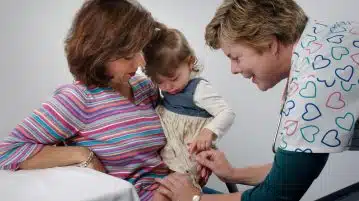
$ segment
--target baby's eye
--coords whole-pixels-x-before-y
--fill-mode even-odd
[[[171,79],[171,81],[175,81],[179,78],[177,77],[175,77]]]

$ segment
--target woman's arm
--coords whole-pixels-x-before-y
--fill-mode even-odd
[[[51,146],[76,135],[78,131],[84,127],[85,118],[85,102],[82,95],[75,86],[69,85],[58,90],[53,97],[21,122],[10,134],[4,141],[0,142],[0,169],[6,169],[15,170],[20,168],[25,169],[30,169],[45,168],[75,164],[82,161],[88,154],[88,150],[78,147],[55,147]]]
[[[244,168],[233,168],[229,162],[226,158],[224,153],[220,151],[216,150],[205,151],[201,152],[197,155],[196,160],[202,165],[212,170],[215,175],[219,177],[222,181],[226,182],[242,184],[249,185],[256,185],[262,182],[268,174],[272,166],[271,163],[263,165],[257,166],[252,166]]]
[[[212,151],[207,151],[208,155],[203,152],[198,157],[206,156],[204,161],[198,160],[202,165],[208,165],[216,175],[224,178],[231,179],[240,183],[251,184],[258,184],[254,187],[241,193],[214,195],[203,195],[201,201],[223,200],[227,201],[234,200],[252,201],[263,200],[274,201],[299,200],[309,188],[315,179],[319,176],[327,161],[329,154],[323,153],[316,154],[300,152],[291,152],[282,150],[278,150],[273,163],[256,168],[232,169],[223,154],[215,154],[220,152],[214,150]],[[175,200],[191,200],[196,195],[201,194],[193,185],[187,175],[177,173],[169,176],[163,179],[156,179],[166,188],[160,189],[160,193]],[[267,174],[269,167],[271,170]]]
[[[19,164],[19,169],[39,169],[55,167],[60,166],[67,166],[71,165],[78,164],[86,160],[90,154],[91,151],[85,147],[65,146],[61,146],[57,147],[53,146],[44,146],[38,153],[30,157],[24,161]]]
[[[234,169],[232,177],[227,179],[226,181],[228,182],[246,185],[250,185],[253,186],[262,183],[272,167],[272,162],[268,164],[255,166],[251,166],[243,168],[236,168]]]
[[[215,195],[216,194],[211,194],[205,195],[207,194],[202,195],[200,201],[216,201],[220,200],[227,201],[241,201],[241,193],[233,193],[229,194],[221,194]]]
[[[139,75],[137,78],[140,81],[138,81],[142,86],[143,90],[139,90],[135,91],[138,92],[134,94],[134,97],[136,97],[136,99],[143,99],[144,97],[149,99],[154,108],[156,108],[158,104],[159,105],[161,100],[160,91],[157,85],[150,79],[144,76]]]

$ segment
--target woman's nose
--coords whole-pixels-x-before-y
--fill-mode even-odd
[[[232,74],[235,74],[242,73],[242,70],[236,62],[232,61],[231,64],[231,70]]]

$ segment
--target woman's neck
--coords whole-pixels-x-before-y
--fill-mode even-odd
[[[127,82],[125,83],[112,83],[112,88],[116,91],[120,93],[120,94],[128,99],[132,102],[134,101],[134,98],[132,89],[131,85]]]

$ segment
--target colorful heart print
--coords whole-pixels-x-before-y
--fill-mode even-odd
[[[346,113],[343,117],[337,117],[335,120],[337,126],[342,129],[347,131],[351,131],[353,129],[355,121],[354,115],[351,113],[350,112]]]
[[[287,144],[288,145],[286,141],[285,141],[283,137],[282,137],[279,147],[279,148],[283,149],[287,148]]]
[[[328,25],[323,24],[319,23],[315,23],[313,27],[313,33],[317,34],[323,32],[321,31],[325,31],[327,29]]]
[[[301,41],[301,44],[302,48],[306,48],[307,47],[313,42],[317,40],[317,37],[312,35],[307,34]]]
[[[294,134],[296,132],[298,125],[298,121],[294,120],[287,120],[284,125],[284,128],[286,135],[290,136]]]
[[[295,152],[299,152],[308,153],[312,153],[312,150],[308,148],[304,149],[297,148],[296,150],[295,148]]]
[[[338,137],[338,131],[334,129],[330,130],[329,130],[323,137],[321,141],[321,142],[327,146],[332,147],[338,147],[341,143],[340,139]]]
[[[353,40],[353,46],[357,48],[359,48],[359,40],[355,40],[354,42]]]
[[[313,54],[320,50],[323,46],[324,45],[316,42],[312,42],[309,47],[305,48],[305,49],[307,52],[308,57],[310,54]]]
[[[300,131],[302,136],[307,142],[312,143],[315,141],[315,134],[316,136],[319,132],[320,131],[318,127],[313,125],[309,125],[311,126],[306,126],[302,128],[300,128]]]
[[[293,52],[291,60],[291,64],[292,66],[297,64],[297,62],[299,58],[299,54],[297,52]]]
[[[348,65],[343,68],[337,68],[335,71],[336,76],[342,80],[346,82],[349,82],[351,79],[354,73],[354,69],[353,66],[349,65]]]
[[[336,25],[330,28],[331,33],[340,33],[348,31],[347,30],[347,29],[341,26],[336,26]]]
[[[339,47],[332,47],[331,53],[333,58],[336,60],[341,60],[344,56],[349,55],[349,51],[348,48],[341,46]]]
[[[317,78],[316,77],[315,74],[310,74],[305,77],[307,80],[312,78],[313,79]]]
[[[295,102],[292,100],[288,101],[287,101],[284,108],[283,107],[283,112],[285,116],[289,116],[289,115],[291,111],[291,110],[295,108]]]
[[[351,56],[352,60],[359,66],[359,53],[356,54],[352,55]]]
[[[344,108],[346,104],[345,105],[345,101],[344,101],[341,93],[339,92],[335,92],[331,94],[330,94],[326,102],[326,106],[329,108],[338,110]]]
[[[313,63],[312,64],[313,69],[316,70],[322,69],[328,67],[330,65],[331,61],[330,59],[326,58],[322,55],[317,55],[315,58]]]
[[[343,90],[347,92],[351,91],[353,87],[354,86],[357,84],[353,84],[346,82],[341,81],[340,83]]]
[[[338,44],[342,43],[343,40],[342,40],[344,37],[344,35],[337,35],[333,36],[329,38],[327,38],[327,41],[331,43]]]
[[[319,109],[315,104],[311,103],[307,103],[305,106],[305,111],[302,116],[303,120],[308,121],[312,121],[320,117],[322,114]]]
[[[302,97],[307,98],[314,98],[316,97],[317,89],[316,84],[312,81],[308,81],[305,86],[305,87],[301,89],[299,93]]]
[[[321,83],[324,83],[326,87],[330,88],[330,87],[334,86],[334,85],[336,81],[335,79],[331,81],[330,81],[323,79],[317,78],[317,81]]]
[[[299,88],[299,84],[295,81],[293,81],[289,84],[288,93],[288,97],[290,97],[296,93]]]

